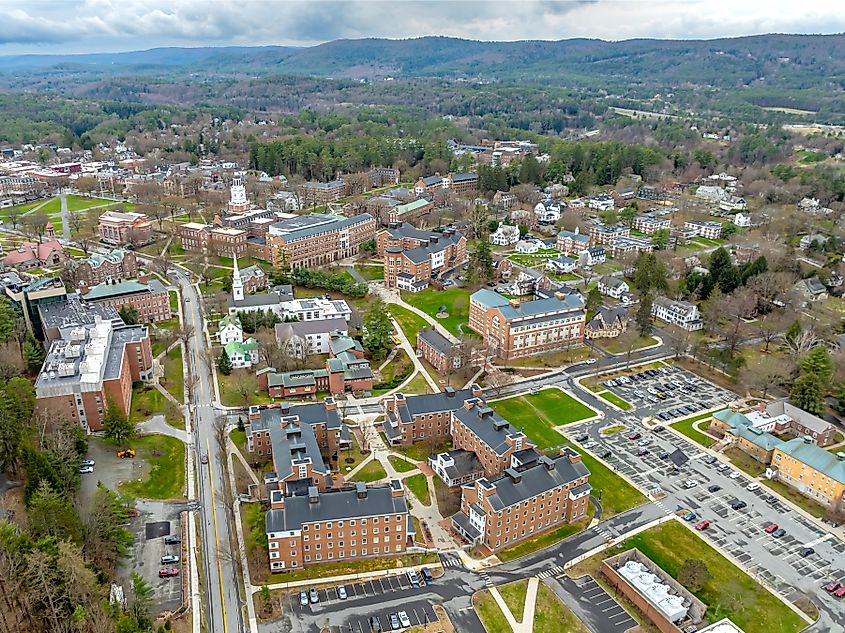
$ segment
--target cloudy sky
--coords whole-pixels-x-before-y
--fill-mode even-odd
[[[554,39],[589,37],[608,39],[649,38],[711,38],[776,32],[797,33],[845,33],[845,11],[840,0],[447,0],[349,0],[345,2],[317,0],[0,0],[3,27],[0,31],[0,54],[108,52],[145,49],[160,46],[287,45],[306,46],[341,38],[383,37],[402,38],[430,35],[444,35],[487,40]]]

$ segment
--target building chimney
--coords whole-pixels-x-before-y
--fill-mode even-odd
[[[314,504],[318,503],[319,499],[319,492],[317,486],[308,486],[308,494],[309,504]]]
[[[512,468],[508,468],[503,472],[515,483],[520,483],[522,478],[522,474],[516,470]]]
[[[396,479],[392,479],[390,482],[391,493],[391,497],[404,497],[405,493],[401,480]]]
[[[450,386],[445,388],[444,393],[445,393],[447,398],[454,398],[456,394],[456,390],[452,387]]]
[[[147,273],[145,272],[139,272],[137,277],[137,281],[140,283],[145,284],[149,283],[149,278]]]
[[[550,471],[554,470],[555,466],[555,461],[551,459],[546,455],[542,455],[539,459],[538,462],[544,466],[546,470]]]
[[[365,482],[356,482],[355,486],[356,488],[356,495],[358,499],[363,499],[367,498],[367,488]]]
[[[272,509],[284,509],[285,506],[284,493],[280,490],[277,489],[270,492],[270,500]]]
[[[480,398],[482,394],[482,389],[477,383],[473,383],[470,387],[470,390],[473,397]]]
[[[463,405],[466,410],[472,410],[479,401],[478,399],[471,398],[466,400],[465,399],[464,405]]]
[[[326,397],[324,401],[325,411],[336,411],[338,407],[337,408],[337,403],[333,397]]]
[[[520,305],[520,300],[516,298],[512,298],[508,300],[508,301],[511,307],[518,309]]]
[[[79,282],[79,293],[84,296],[88,293],[90,289],[87,283],[83,280]]]
[[[572,449],[567,447],[560,450],[560,454],[566,456],[571,464],[582,462],[581,455]]]

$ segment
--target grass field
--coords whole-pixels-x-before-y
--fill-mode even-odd
[[[824,516],[827,512],[824,506],[810,499],[781,481],[775,480],[763,479],[761,483],[788,499],[815,517],[820,518]]]
[[[424,474],[420,473],[406,478],[403,481],[404,485],[413,492],[415,496],[423,505],[427,506],[431,505],[431,500],[426,478]]]
[[[245,406],[269,403],[273,401],[271,397],[265,393],[259,391],[256,377],[252,370],[243,368],[232,369],[231,374],[227,376],[219,372],[217,375],[221,401],[224,406]]]
[[[540,582],[537,592],[533,624],[533,632],[538,633],[589,633],[589,629],[559,600],[552,590]],[[488,590],[484,589],[473,597],[473,604],[488,633],[511,633],[511,628],[498,605]],[[528,580],[521,580],[498,588],[500,594],[517,622],[521,622],[527,592]]]
[[[586,528],[592,518],[594,510],[590,504],[586,519],[578,522],[564,525],[554,530],[549,531],[527,540],[507,549],[500,550],[497,555],[501,560],[506,562],[550,546]]]
[[[579,451],[583,462],[590,472],[589,482],[592,487],[592,496],[597,498],[603,509],[602,520],[647,502],[647,498],[638,490],[600,461],[585,451]]]
[[[384,270],[382,265],[365,265],[355,264],[354,267],[355,271],[368,281],[383,280],[384,276]]]
[[[599,394],[599,396],[624,411],[630,411],[633,407],[630,403],[610,391],[606,391]]]
[[[620,344],[619,340],[614,338],[615,339],[599,339],[598,344],[601,347],[611,354],[626,354],[628,349]],[[635,342],[633,349],[634,351],[657,344],[657,339],[653,337],[640,337]]]
[[[432,391],[429,384],[421,373],[417,373],[401,390],[405,394],[422,394],[431,393]]]
[[[184,379],[182,359],[182,349],[181,345],[177,345],[163,357],[164,380],[162,382],[162,386],[181,403],[184,399]]]
[[[378,461],[374,459],[361,468],[350,480],[351,481],[370,483],[386,478],[387,475],[384,469]]]
[[[416,344],[417,333],[422,329],[430,326],[422,317],[399,305],[395,304],[389,304],[388,309],[398,324],[405,336],[413,346]]]
[[[415,465],[401,458],[395,456],[389,455],[388,459],[390,463],[394,468],[398,472],[402,473],[406,472],[410,472],[417,469]]]
[[[136,383],[133,388],[132,404],[130,414],[130,419],[137,424],[146,420],[155,414],[163,414],[168,424],[177,428],[184,429],[184,419],[178,407],[164,396],[158,389]]]
[[[150,467],[146,477],[139,481],[125,482],[120,485],[121,491],[137,497],[152,499],[178,499],[183,497],[185,474],[184,468],[185,448],[182,442],[172,437],[161,435],[149,435],[136,438],[128,443],[137,451],[136,460],[143,460]]]
[[[431,316],[436,318],[440,306],[445,306],[448,317],[437,320],[449,331],[458,337],[461,333],[458,326],[467,324],[469,311],[469,292],[462,288],[452,288],[441,291],[430,289],[417,293],[402,292],[402,297],[404,301]]]
[[[548,388],[537,393],[510,398],[490,403],[494,410],[516,427],[519,428],[542,449],[561,444],[566,440],[552,427],[573,423],[592,417],[596,412],[591,408],[583,404],[568,394],[558,389]]]
[[[700,420],[708,419],[712,417],[712,413],[703,413],[672,423],[670,426],[687,437],[699,444],[706,447],[710,447],[716,442],[716,438],[710,436],[699,431],[693,427],[694,423]]]
[[[391,446],[390,449],[406,456],[411,460],[425,462],[430,455],[445,451],[451,449],[451,442],[448,438],[433,445],[427,439],[427,441],[407,446]]]
[[[521,621],[524,608],[528,585],[528,580],[526,579],[507,584],[498,588],[500,594],[511,612],[517,621]]]
[[[747,633],[795,633],[807,625],[797,614],[689,529],[677,522],[670,522],[648,530],[625,541],[619,549],[637,548],[670,575],[676,578],[681,567],[686,560],[702,560],[706,565],[711,577],[701,589],[692,592],[708,606],[707,619],[711,622],[727,617]]]

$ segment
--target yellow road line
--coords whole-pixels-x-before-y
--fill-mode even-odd
[[[210,455],[210,444],[207,438],[207,453],[209,456],[208,462],[209,480],[211,491],[213,520],[215,535],[217,562],[220,590],[221,604],[223,619],[223,627],[224,633],[228,632],[222,573],[222,567],[220,559],[220,550],[218,530],[216,515],[215,497]]]

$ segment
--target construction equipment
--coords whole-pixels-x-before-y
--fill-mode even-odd
[[[116,453],[119,458],[134,458],[136,455],[136,451],[130,448],[126,448],[128,449],[121,450]]]

